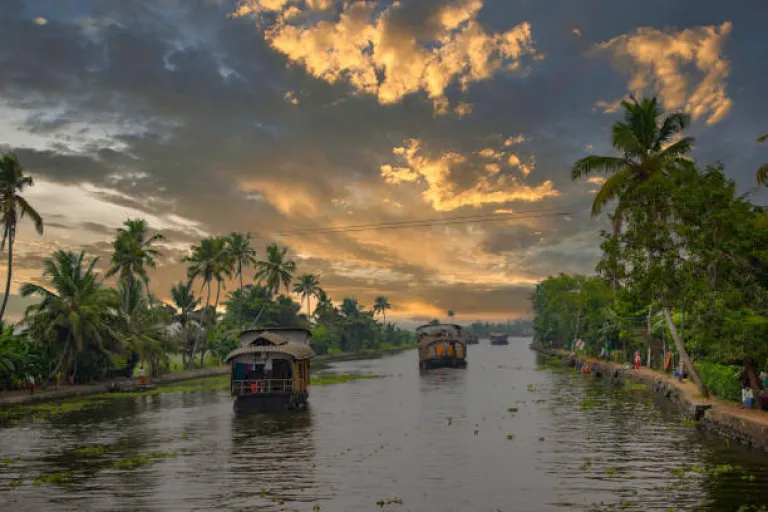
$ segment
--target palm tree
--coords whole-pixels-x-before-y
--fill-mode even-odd
[[[243,268],[249,267],[256,264],[256,250],[250,247],[251,233],[244,234],[237,232],[232,232],[227,239],[227,249],[233,262],[235,275],[239,277],[239,288],[242,295],[243,288]],[[242,322],[242,308],[241,306],[240,317]]]
[[[12,280],[13,256],[13,247],[15,240],[18,223],[23,219],[25,215],[31,218],[39,235],[43,235],[43,220],[39,213],[27,202],[25,198],[21,195],[26,187],[34,186],[33,178],[25,175],[23,169],[14,153],[8,153],[0,156],[0,221],[3,225],[2,243],[0,241],[0,251],[4,250],[6,242],[8,243],[8,260],[7,279],[4,296],[0,310],[0,322],[3,319],[10,293],[10,287]]]
[[[289,288],[296,266],[294,260],[286,260],[287,248],[280,248],[276,243],[272,243],[267,249],[267,259],[256,263],[257,272],[255,278],[264,282],[266,287],[272,295],[277,295],[282,287]]]
[[[181,333],[184,340],[188,339],[187,325],[190,318],[190,314],[199,306],[201,299],[195,297],[191,281],[187,282],[180,281],[171,288],[171,298],[177,313],[174,318],[181,326]],[[183,363],[186,368],[187,365],[187,346],[186,342],[182,348]]]
[[[694,138],[680,136],[690,123],[690,116],[683,113],[674,113],[664,116],[656,98],[643,99],[640,103],[633,97],[631,102],[623,101],[624,121],[615,123],[612,129],[612,145],[623,154],[619,157],[590,155],[579,160],[572,167],[572,179],[576,180],[600,171],[611,175],[603,184],[593,203],[592,215],[596,217],[611,200],[619,199],[613,216],[614,232],[618,234],[631,208],[648,208],[652,218],[666,224],[667,211],[659,198],[637,198],[635,192],[642,184],[654,179],[667,178],[677,170],[693,165],[688,153],[692,150]],[[663,305],[662,310],[682,361],[703,395],[708,396],[707,389],[693,366],[682,339],[678,335],[667,305]],[[671,141],[680,137],[675,143]]]
[[[453,322],[453,319],[455,315],[455,312],[452,310],[448,310],[447,312],[447,316],[448,316],[451,322]]]
[[[35,294],[41,298],[41,303],[28,307],[24,321],[39,328],[44,339],[63,345],[59,359],[48,380],[59,371],[66,358],[73,366],[71,374],[73,381],[77,371],[77,356],[86,350],[86,344],[95,343],[95,349],[104,353],[109,342],[121,343],[121,336],[112,328],[114,317],[113,313],[118,306],[114,292],[103,287],[98,275],[94,270],[99,258],[94,258],[88,263],[84,262],[85,253],[76,254],[70,251],[56,251],[52,256],[44,260],[43,269],[43,276],[48,278],[49,287],[28,283],[22,285],[20,292],[24,298]]]
[[[768,163],[764,163],[758,170],[757,175],[757,182],[761,185],[765,185],[768,181]],[[764,142],[768,140],[768,134],[759,137],[757,142]]]
[[[156,242],[165,241],[164,236],[159,233],[149,236],[149,225],[145,219],[129,219],[124,222],[123,227],[118,229],[116,238],[113,243],[112,265],[107,273],[107,278],[119,273],[121,279],[126,280],[129,284],[126,290],[130,293],[134,290],[132,284],[137,276],[143,280],[148,297],[151,299],[147,269],[156,267],[155,259],[160,253],[152,247]]]
[[[166,328],[169,318],[164,308],[153,308],[147,295],[143,294],[138,281],[121,280],[114,292],[119,306],[117,310],[118,324],[120,326],[121,340],[127,349],[138,356],[141,361],[149,363],[151,376],[157,376],[160,369],[160,364],[163,360],[167,360],[167,354],[172,348]]]
[[[391,305],[388,301],[387,297],[383,296],[378,296],[375,300],[372,308],[376,315],[381,314],[383,315],[383,324],[386,325],[386,311],[391,309]]]
[[[363,308],[362,304],[355,298],[344,298],[342,304],[340,308],[341,313],[345,316],[349,318],[357,316]]]
[[[231,274],[231,260],[226,249],[226,239],[219,237],[204,238],[197,246],[192,246],[192,254],[182,260],[191,264],[188,270],[188,278],[191,284],[196,278],[201,278],[203,282],[201,290],[207,286],[207,292],[203,320],[208,313],[210,304],[213,279],[217,281],[217,291],[214,309],[218,306],[219,296],[222,281]],[[197,349],[198,341],[196,340],[192,351],[190,364]],[[211,319],[206,327],[206,335],[214,319]]]
[[[321,290],[319,283],[319,276],[312,274],[306,274],[298,277],[293,289],[293,292],[299,295],[303,304],[305,299],[307,303],[307,317],[309,320],[311,316],[310,305],[310,298],[319,298]]]
[[[637,185],[660,175],[667,175],[677,167],[692,163],[687,155],[692,150],[694,139],[690,137],[683,137],[673,143],[690,124],[690,115],[682,113],[673,113],[665,116],[656,98],[644,99],[639,103],[633,96],[631,102],[623,101],[624,121],[615,123],[612,129],[612,143],[615,149],[621,152],[621,156],[606,156],[590,155],[577,161],[572,168],[572,179],[577,180],[599,172],[609,175],[594,199],[592,207],[592,216],[598,216],[607,204],[615,199],[619,200],[614,216],[614,230],[619,231],[625,219],[625,213],[630,206],[627,196]]]
[[[178,312],[176,319],[184,329],[188,322],[190,313],[194,311],[200,303],[201,299],[195,297],[191,282],[180,281],[171,288],[171,297],[173,305]]]

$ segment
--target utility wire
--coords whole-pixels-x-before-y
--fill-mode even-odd
[[[441,219],[406,221],[363,225],[333,226],[322,228],[312,228],[276,233],[275,236],[307,235],[342,233],[356,232],[374,230],[397,229],[420,227],[443,226],[448,225],[491,222],[520,219],[554,217],[572,215],[568,212],[548,212],[550,213],[530,214],[499,214]]]

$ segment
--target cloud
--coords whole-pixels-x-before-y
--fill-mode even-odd
[[[470,84],[487,80],[499,71],[519,69],[523,56],[535,56],[530,24],[523,22],[501,33],[489,33],[476,19],[483,5],[481,0],[459,0],[430,9],[415,2],[395,2],[383,10],[373,1],[347,2],[333,19],[316,21],[308,12],[313,9],[330,7],[329,2],[309,2],[303,10],[295,2],[284,0],[242,0],[234,15],[241,16],[272,13],[275,20],[265,32],[265,38],[273,48],[286,56],[290,62],[303,66],[311,75],[331,83],[347,81],[357,93],[373,95],[383,105],[398,103],[406,96],[422,91],[433,101],[435,113],[442,115],[449,111],[448,87],[457,82],[465,92]],[[410,10],[428,10],[422,17],[423,25],[414,31],[413,23],[404,23]],[[471,112],[467,103],[459,102],[455,108],[460,117]]]
[[[607,52],[612,55],[617,66],[630,77],[629,92],[640,94],[652,88],[656,88],[666,108],[672,110],[683,109],[691,113],[694,119],[705,117],[707,124],[711,125],[723,120],[730,110],[732,102],[726,92],[726,83],[730,70],[730,65],[723,52],[725,42],[732,30],[732,22],[726,21],[720,25],[703,26],[685,29],[679,32],[666,32],[648,27],[640,27],[633,33],[621,35],[599,44],[596,48],[598,52]],[[606,107],[606,112],[615,111],[615,103],[610,102],[600,106]]]
[[[537,202],[549,197],[555,197],[559,195],[552,182],[548,180],[535,187],[519,183],[516,178],[507,175],[492,177],[485,175],[478,175],[471,186],[461,191],[452,178],[453,174],[470,163],[466,157],[456,152],[445,152],[436,158],[423,155],[420,141],[411,138],[405,146],[393,148],[393,152],[403,164],[396,167],[387,163],[381,167],[381,173],[386,182],[395,185],[405,183],[416,182],[427,186],[422,193],[423,198],[437,211],[448,211],[467,206],[478,207],[489,204],[496,204],[516,201]],[[493,150],[486,149],[481,152],[481,156],[495,157]],[[523,167],[518,160],[517,165]]]

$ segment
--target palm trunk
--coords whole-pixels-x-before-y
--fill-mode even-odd
[[[757,396],[763,388],[762,383],[758,377],[756,368],[757,366],[753,359],[744,359],[743,364],[744,370],[749,382],[750,386]]]
[[[58,373],[69,350],[71,343],[71,339],[68,337],[67,345],[55,367],[46,380],[47,385],[53,377]]]
[[[217,307],[219,302],[221,286],[221,281],[217,281],[217,290],[214,307],[213,313],[212,317],[208,323],[208,326],[205,331],[205,340],[206,344],[207,344],[211,328],[213,325],[216,317]],[[204,364],[204,358],[206,350],[204,346],[201,350],[200,364],[200,368],[203,368]]]
[[[679,335],[668,308],[666,305],[663,309],[663,313],[676,347],[680,356],[682,362],[686,370],[693,380],[699,389],[701,394],[705,398],[709,398],[709,393],[707,389],[694,367],[686,350],[683,342]]]
[[[239,281],[240,289],[239,287],[240,293],[240,302],[239,315],[240,325],[244,324],[243,323],[243,309],[244,305],[243,288],[242,264],[239,263],[238,266]]]
[[[307,318],[309,322],[311,318],[310,303],[310,295],[307,295],[306,299],[307,303]]]
[[[9,226],[5,228],[8,233],[8,263],[7,280],[2,305],[0,308],[0,322],[2,322],[7,305],[12,277],[13,251],[14,237],[15,239],[13,226]]]
[[[203,324],[202,326],[204,327],[206,315],[210,304],[211,286],[210,280],[208,282],[208,289],[205,308],[203,312],[201,323]],[[192,351],[190,355],[189,368],[191,368],[193,364],[194,360],[194,356],[198,348],[199,336],[196,336]]]
[[[383,310],[382,312],[384,325],[386,328],[386,312]]]

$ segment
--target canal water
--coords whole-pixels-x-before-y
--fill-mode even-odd
[[[22,422],[0,428],[0,511],[132,510],[404,511],[693,510],[753,511],[768,503],[768,457],[719,438],[707,437],[638,385],[617,385],[555,367],[528,349],[529,339],[512,339],[509,346],[490,346],[486,340],[469,347],[467,370],[436,370],[420,375],[414,350],[377,359],[336,363],[326,371],[384,376],[312,388],[309,412],[287,415],[236,415],[226,390],[198,390],[116,399],[53,416],[50,422]]]

